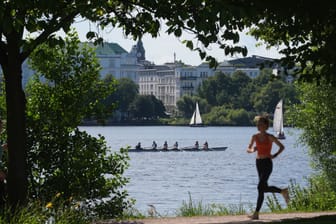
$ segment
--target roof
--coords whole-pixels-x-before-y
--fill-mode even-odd
[[[231,67],[234,65],[232,64],[228,61],[224,61],[220,63],[219,66],[220,67]]]
[[[99,55],[120,55],[124,53],[129,53],[124,49],[119,45],[120,44],[114,43],[105,42],[99,45],[95,46],[91,43],[87,43],[90,45],[94,47],[96,47],[96,54]]]
[[[271,63],[275,61],[276,60],[272,58],[268,58],[254,55],[252,57],[248,57],[235,59],[227,61],[235,67],[247,67],[251,68],[255,67],[256,68],[262,66],[267,67],[271,67]]]

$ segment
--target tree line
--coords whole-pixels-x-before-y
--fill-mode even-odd
[[[245,73],[241,71],[237,71],[230,75],[219,72],[205,80],[198,88],[195,95],[186,95],[177,101],[177,112],[168,118],[165,108],[162,102],[152,95],[139,95],[138,85],[130,79],[126,78],[122,78],[118,80],[114,80],[112,75],[108,75],[104,78],[105,82],[115,82],[115,92],[112,93],[103,101],[107,109],[113,105],[114,110],[109,116],[112,122],[140,123],[139,122],[145,123],[149,121],[158,121],[164,118],[165,123],[184,125],[188,124],[187,120],[190,118],[195,108],[195,101],[199,103],[201,110],[204,123],[208,125],[251,125],[255,115],[260,114],[273,114],[275,106],[280,99],[284,99],[286,107],[298,102],[297,95],[292,82],[288,82],[287,76],[283,74],[274,77],[270,68],[264,68],[256,78],[251,78]],[[182,118],[175,123],[177,118]]]
[[[140,95],[138,85],[132,80],[128,78],[123,78],[116,80],[114,79],[112,74],[109,74],[102,79],[107,83],[115,83],[115,90],[109,94],[109,96],[102,101],[106,108],[111,108],[110,112],[107,116],[109,121],[116,123],[143,123],[157,121],[161,118],[167,117],[166,113],[165,108],[161,100],[158,100],[155,96],[151,95]],[[106,117],[98,120],[105,122]]]
[[[280,99],[284,99],[287,107],[298,102],[297,95],[293,83],[287,81],[287,76],[283,74],[276,76],[272,75],[272,71],[268,67],[261,70],[260,75],[255,78],[251,78],[245,73],[241,71],[237,71],[230,75],[222,73],[218,73],[204,81],[199,87],[196,94],[192,96],[183,96],[177,103],[178,110],[183,118],[188,118],[192,115],[196,100],[199,104],[204,123],[211,125],[251,125],[255,115],[260,114],[267,114],[272,115],[276,105]]]

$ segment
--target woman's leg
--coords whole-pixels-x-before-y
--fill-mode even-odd
[[[267,192],[281,193],[281,189],[277,187],[272,186],[268,186],[268,180],[272,172],[273,165],[271,159],[257,159],[256,164],[259,177],[258,192],[258,197],[257,201],[256,212],[259,212],[262,206],[264,199],[264,193]]]

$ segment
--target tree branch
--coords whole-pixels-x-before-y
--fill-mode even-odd
[[[22,62],[36,49],[36,47],[43,43],[47,40],[50,35],[58,31],[69,21],[73,21],[74,19],[78,14],[78,12],[73,12],[58,20],[58,16],[55,15],[54,18],[44,27],[47,27],[38,37],[31,41],[31,43],[27,43],[27,46],[21,54],[21,58]]]

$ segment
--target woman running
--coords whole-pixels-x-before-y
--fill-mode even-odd
[[[278,156],[284,150],[284,146],[277,138],[270,134],[266,132],[269,126],[269,121],[267,117],[260,116],[257,122],[257,126],[259,133],[253,135],[247,150],[248,153],[252,153],[257,151],[256,161],[256,165],[258,173],[259,178],[258,189],[258,196],[257,203],[255,211],[252,216],[248,216],[252,219],[259,219],[259,212],[262,206],[264,199],[264,193],[269,192],[277,193],[281,193],[287,204],[289,200],[288,192],[288,188],[281,189],[277,187],[273,186],[268,186],[268,180],[272,172],[273,165],[272,160]],[[279,149],[275,154],[271,154],[272,146],[273,141],[279,148]]]

